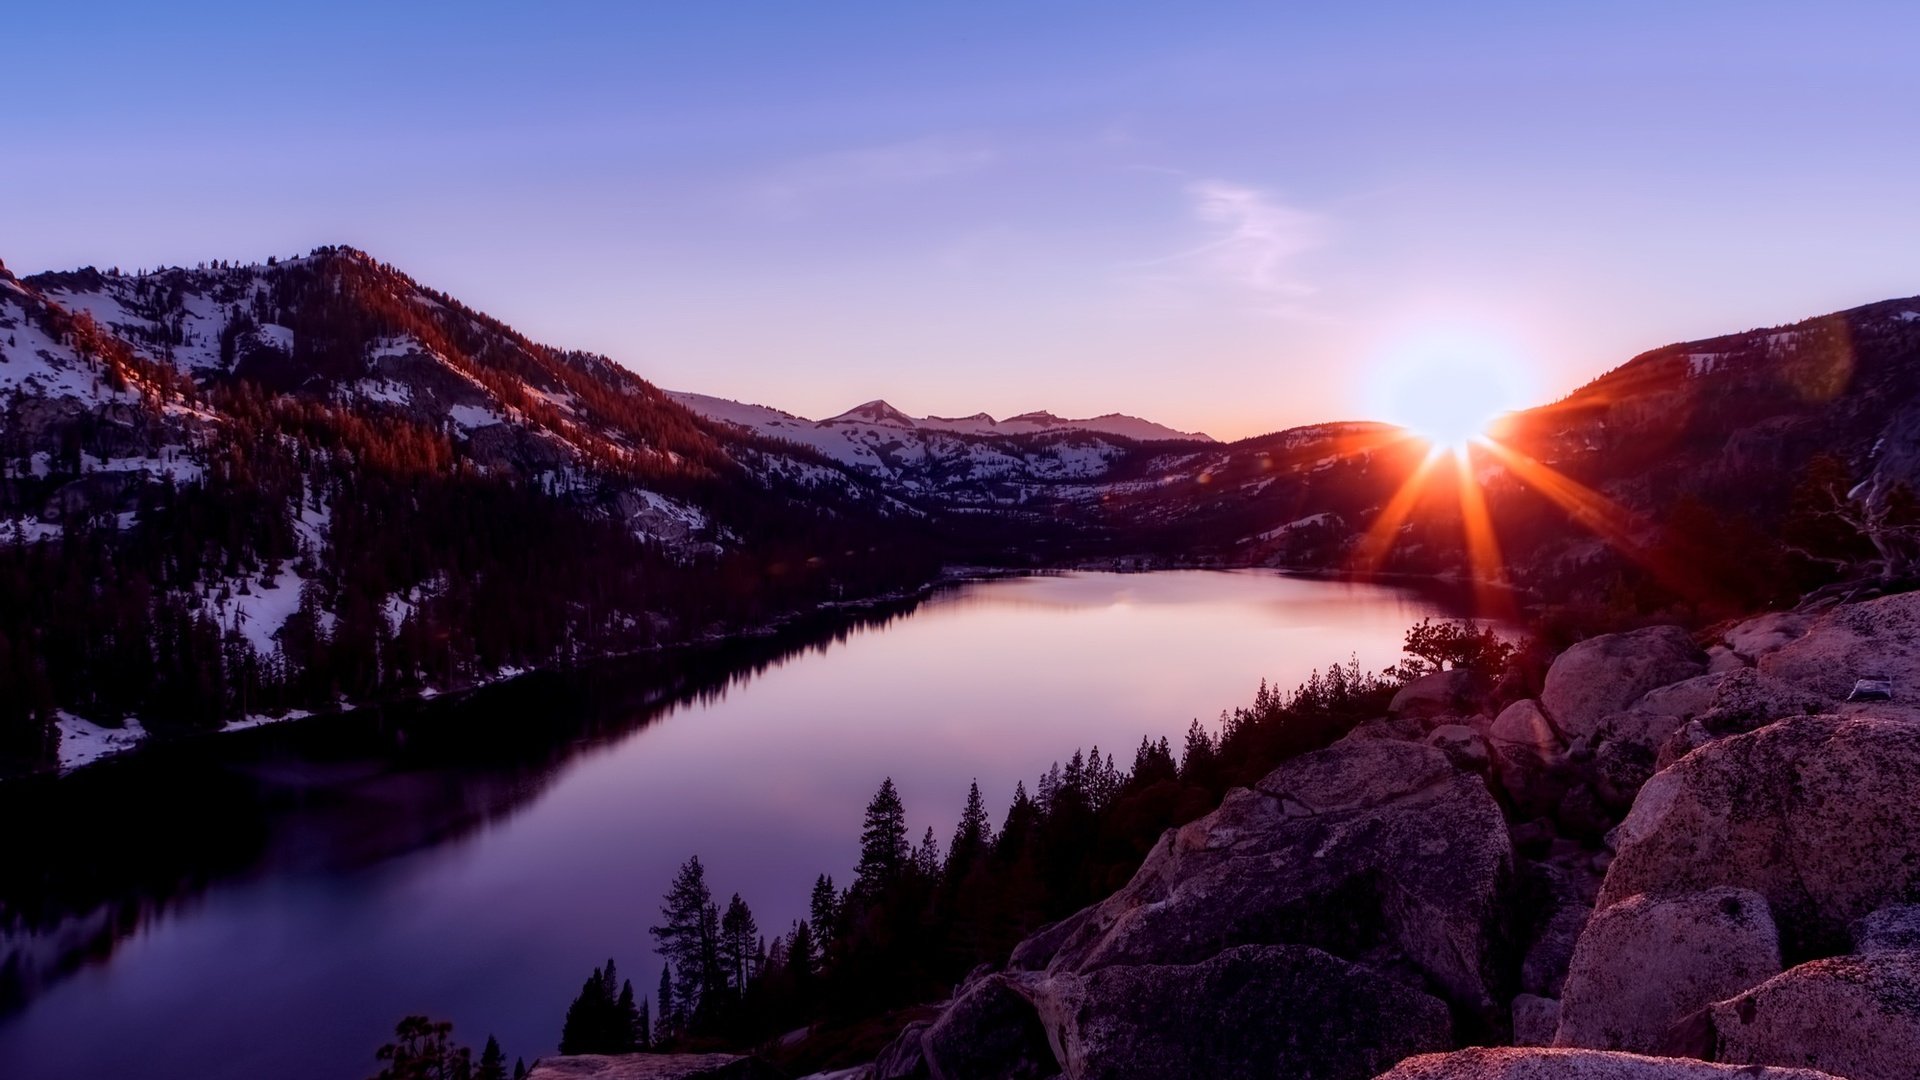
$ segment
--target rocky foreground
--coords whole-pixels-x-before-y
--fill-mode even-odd
[[[1905,688],[1920,684],[1920,592],[1806,613],[1770,614],[1729,629],[1706,651],[1676,627],[1591,638],[1556,659],[1539,699],[1499,703],[1461,672],[1438,673],[1407,686],[1386,716],[1228,796],[1215,812],[1167,834],[1120,892],[1020,943],[1003,969],[973,974],[933,1021],[911,1025],[872,1065],[835,1075],[853,1079],[1276,1077],[1322,1080],[1913,1080],[1920,1075],[1920,712]],[[580,1072],[571,1058],[541,1062],[535,1077],[748,1075],[745,1063],[645,1055],[607,1061],[669,1072]],[[1891,676],[1893,702],[1844,703],[1855,677]]]

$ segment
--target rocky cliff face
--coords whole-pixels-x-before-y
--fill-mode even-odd
[[[1909,649],[1920,593],[1747,620],[1705,644],[1671,627],[1592,639],[1560,656],[1549,672],[1544,700],[1497,704],[1457,677],[1427,679],[1399,695],[1394,712],[1230,795],[1217,811],[1166,835],[1123,890],[1020,944],[1002,971],[974,975],[934,1021],[905,1031],[865,1078],[1293,1076],[1395,1080],[1720,1080],[1912,1080],[1920,1050],[1920,700],[1920,660]],[[1892,702],[1846,703],[1851,674],[1869,664],[1895,684]]]

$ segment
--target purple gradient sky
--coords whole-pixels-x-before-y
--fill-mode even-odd
[[[914,413],[1130,412],[1228,437],[1335,417],[1392,416],[1392,372],[1440,349],[1510,358],[1516,401],[1555,396],[1646,347],[1920,292],[1919,8],[1911,4],[1604,4],[1340,5],[1337,13],[1257,5],[796,5],[178,4],[91,3],[10,10],[0,42],[10,95],[0,123],[0,254],[15,271],[258,258],[350,242],[550,343],[603,350],[663,385],[768,403],[816,417],[880,396]]]

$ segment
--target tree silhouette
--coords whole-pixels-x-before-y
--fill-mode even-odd
[[[467,1048],[455,1045],[451,1040],[452,1024],[448,1022],[435,1022],[422,1015],[409,1015],[397,1023],[394,1040],[382,1046],[376,1053],[376,1060],[384,1063],[372,1080],[471,1080],[471,1054]]]
[[[900,876],[911,858],[903,804],[890,777],[887,777],[868,805],[861,835],[861,854],[852,891],[864,901],[871,901]]]

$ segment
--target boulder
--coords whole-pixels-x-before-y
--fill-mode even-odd
[[[1909,592],[1858,603],[1839,605],[1813,618],[1802,635],[1769,651],[1758,660],[1759,672],[1837,701],[1845,699],[1857,678],[1870,674],[1890,675],[1894,683],[1895,701],[1912,701],[1914,688],[1920,684],[1920,592]]]
[[[1512,1004],[1513,1043],[1517,1046],[1548,1046],[1552,1044],[1559,1022],[1561,1003],[1555,999],[1523,993],[1515,997]]]
[[[1589,921],[1576,946],[1565,983],[1556,1046],[1653,1052],[1660,1049],[1669,1030],[1693,1011],[1755,985],[1781,971],[1777,934],[1763,897],[1746,889],[1721,888],[1667,898],[1631,897],[1598,911]]]
[[[932,1021],[916,1020],[907,1024],[890,1044],[883,1048],[873,1064],[873,1080],[928,1080],[931,1076],[925,1048],[925,1035],[932,1025]]]
[[[1634,1054],[1578,1049],[1518,1048],[1476,1048],[1444,1054],[1432,1054],[1408,1059],[1376,1080],[1840,1080],[1830,1074],[1797,1068],[1756,1068],[1710,1063],[1692,1059],[1648,1057]]]
[[[1650,775],[1714,738],[1745,732],[1782,717],[1817,712],[1832,707],[1833,701],[1807,690],[1743,667],[1736,670],[1700,676],[1650,691],[1629,708],[1603,719],[1588,739],[1592,754],[1591,772],[1596,790],[1611,808],[1624,809]]]
[[[1558,726],[1531,700],[1521,700],[1507,707],[1494,720],[1487,734],[1499,783],[1515,805],[1531,815],[1549,814],[1557,807],[1567,788],[1567,741]]]
[[[1250,788],[1231,791],[1218,810],[1162,837],[1131,881],[1111,897],[1038,934],[1050,948],[1021,946],[1014,955],[1019,966],[1082,975],[1113,965],[1191,964],[1244,944],[1309,944],[1339,956],[1372,962],[1383,956],[1412,969],[1493,1030],[1504,1029],[1513,949],[1506,933],[1515,860],[1503,817],[1480,778],[1457,771],[1439,749],[1396,741],[1345,742],[1293,759]]]
[[[1345,734],[1340,741],[1390,740],[1416,742],[1423,741],[1429,729],[1427,721],[1410,716],[1383,716],[1362,721]]]
[[[928,1069],[935,1080],[962,1080],[973,1077],[993,1077],[999,1080],[1037,1080],[1058,1075],[1059,1070],[1033,1005],[1009,975],[989,975],[968,986],[925,1032],[920,1044]]]
[[[1796,685],[1752,669],[1743,668],[1717,676],[1705,708],[1689,715],[1700,719],[1710,730],[1719,735],[1743,733],[1778,719],[1828,711],[1835,700],[1808,688]]]
[[[1691,752],[1715,740],[1716,736],[1698,719],[1688,721],[1675,731],[1661,746],[1656,755],[1654,772],[1658,772],[1670,767]]]
[[[1625,633],[1601,635],[1576,644],[1555,659],[1546,675],[1541,704],[1563,733],[1576,740],[1589,737],[1602,720],[1629,707],[1649,691],[1700,675],[1705,672],[1705,656],[1681,627],[1658,626]]]
[[[1709,673],[1721,673],[1742,669],[1748,666],[1748,662],[1728,646],[1718,643],[1708,648],[1707,652]]]
[[[704,1054],[668,1054],[639,1053],[619,1055],[577,1055],[548,1057],[537,1060],[528,1074],[528,1080],[779,1080],[783,1074],[758,1058],[720,1053]]]
[[[1636,738],[1607,738],[1594,750],[1589,767],[1593,789],[1599,801],[1609,813],[1617,817],[1630,807],[1639,790],[1656,771],[1660,748],[1672,738],[1674,730],[1660,732],[1658,741],[1649,742]],[[1681,724],[1676,719],[1672,727],[1677,729]]]
[[[1920,951],[1886,951],[1864,956],[1843,956],[1802,964],[1712,1009],[1716,1060],[1734,1063],[1807,1065],[1852,1080],[1912,1080],[1920,1071]]]
[[[1658,895],[1701,891],[1724,885],[1748,887],[1764,895],[1780,932],[1783,955],[1793,959],[1827,955],[1847,948],[1851,924],[1879,908],[1920,895],[1920,800],[1914,797],[1914,778],[1920,775],[1920,721],[1893,717],[1823,715],[1790,718],[1703,746],[1647,782],[1613,839],[1618,854],[1608,869],[1598,904],[1604,908],[1639,893]]]
[[[1863,954],[1876,952],[1920,949],[1920,904],[1895,904],[1876,910],[1858,922],[1853,929],[1854,952]]]
[[[1751,662],[1780,648],[1804,635],[1813,620],[1812,616],[1798,612],[1771,612],[1743,621],[1722,635],[1722,641],[1729,650],[1746,661]]]
[[[1434,728],[1424,740],[1426,744],[1442,751],[1455,766],[1465,772],[1485,773],[1490,765],[1491,753],[1487,740],[1472,727],[1461,723],[1448,723]]]
[[[1318,1080],[1366,1080],[1408,1055],[1451,1046],[1452,1032],[1447,1006],[1433,996],[1305,945],[1241,946],[1194,965],[1115,965],[1084,975],[1062,973],[1045,977],[1036,988],[1035,1001],[1063,1072],[1074,1080],[1158,1080],[1169,1077],[1312,1077]]]
[[[1472,704],[1479,691],[1479,682],[1472,672],[1458,668],[1430,673],[1412,679],[1395,694],[1389,705],[1389,713],[1394,716],[1422,719],[1445,715],[1462,715],[1473,712]]]

